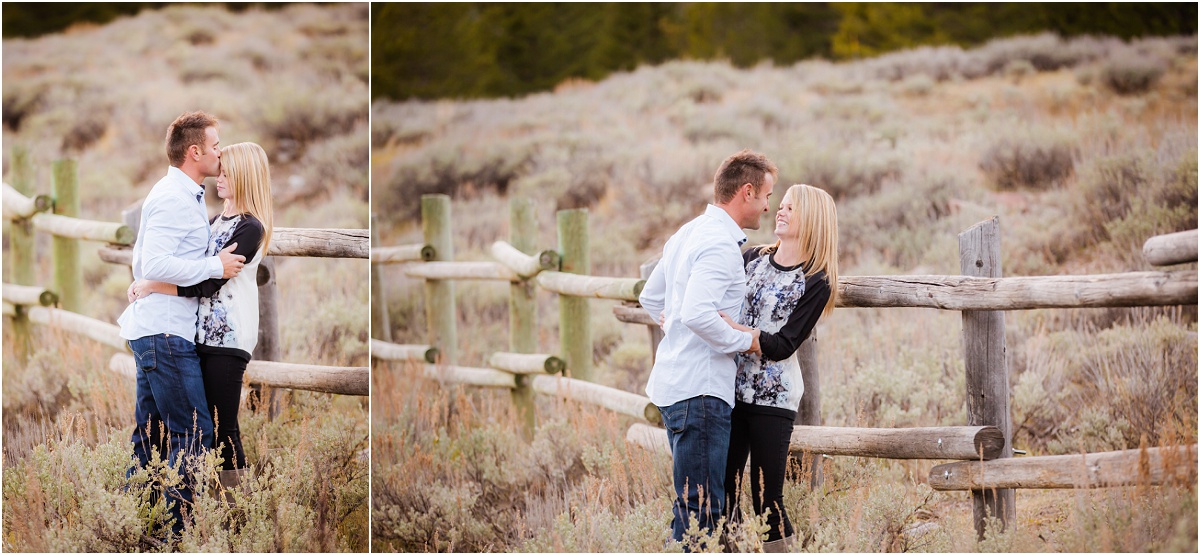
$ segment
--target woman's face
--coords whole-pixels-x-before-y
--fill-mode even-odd
[[[224,166],[223,165],[217,177],[217,194],[219,198],[228,200],[232,198],[233,195],[231,187],[228,180]]]
[[[794,214],[794,205],[792,195],[785,195],[775,218],[775,235],[780,238],[791,237],[795,237],[798,232],[798,222],[795,221]]]

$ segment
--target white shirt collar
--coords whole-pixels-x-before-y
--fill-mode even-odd
[[[204,192],[204,188],[198,184],[190,177],[180,169],[174,166],[169,166],[167,176],[185,186],[188,193],[193,197]]]
[[[729,234],[732,239],[740,246],[747,242],[747,237],[740,227],[724,209],[710,203],[706,207],[705,215],[716,219]]]

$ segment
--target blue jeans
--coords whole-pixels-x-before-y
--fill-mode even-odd
[[[150,460],[152,447],[158,447],[160,456],[165,454],[170,465],[177,465],[184,478],[184,486],[167,492],[173,502],[171,512],[177,519],[173,530],[177,533],[182,530],[180,503],[191,503],[190,475],[181,461],[185,455],[199,454],[212,446],[213,424],[206,399],[200,363],[193,343],[178,336],[158,334],[128,341],[136,362],[135,427],[131,439],[139,466],[144,467]]]
[[[731,426],[731,407],[724,401],[716,397],[700,396],[681,401],[666,407],[659,407],[668,436],[673,458],[673,478],[676,495],[673,505],[672,539],[682,541],[690,518],[697,518],[700,529],[712,533],[722,514],[725,500],[724,484]]]

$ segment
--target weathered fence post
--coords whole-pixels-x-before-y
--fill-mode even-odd
[[[804,392],[801,398],[798,413],[797,424],[803,425],[818,426],[823,425],[820,413],[820,397],[819,372],[817,350],[817,331],[814,327],[808,339],[801,344],[796,353],[798,363],[801,369]],[[809,453],[803,460],[803,467],[811,472],[810,488],[817,489],[823,484],[823,478],[820,453]]]
[[[429,345],[438,349],[441,355],[441,362],[447,364],[456,364],[457,357],[456,311],[453,282],[448,280],[428,280],[424,282]],[[437,250],[433,261],[452,261],[454,257],[450,218],[451,212],[450,197],[443,194],[428,194],[421,197],[421,211],[423,231],[425,243],[432,246]]]
[[[55,235],[52,240],[54,268],[55,269],[54,286],[59,297],[61,307],[66,310],[82,314],[82,277],[80,269],[79,240]],[[62,159],[52,163],[52,194],[54,198],[54,214],[72,217],[79,217],[80,205],[77,193],[78,178],[76,161],[69,159]]]
[[[278,320],[278,295],[275,256],[264,256],[257,269],[256,282],[258,286],[259,302],[259,335],[253,354],[253,360],[281,361],[281,349]],[[269,408],[269,417],[273,419],[280,413],[281,409],[278,391],[274,388],[255,384],[252,389],[257,395],[259,403],[266,403]]]
[[[593,349],[590,321],[589,299],[559,294],[560,330],[560,347],[571,377],[591,382]],[[590,275],[590,265],[588,227],[588,213],[586,209],[558,210],[557,217],[557,226],[562,272],[586,275]]]
[[[998,458],[1012,457],[1012,433],[1009,394],[1009,378],[1006,361],[1004,311],[963,311],[963,339],[966,377],[968,426],[990,425],[1001,429],[1005,439],[1005,446]],[[994,217],[972,227],[959,235],[961,274],[976,277],[1002,277],[999,218]],[[979,540],[983,538],[985,530],[985,520],[988,515],[999,518],[1004,528],[1013,519],[1015,512],[1015,490],[1011,489],[972,490],[975,526]]]
[[[526,279],[510,284],[510,351],[515,353],[531,354],[537,352],[537,291],[533,280]],[[533,200],[513,197],[510,201],[510,244],[521,252],[532,255],[537,253],[537,236],[536,205]],[[530,384],[533,376],[518,374],[516,378],[516,386],[512,391],[512,399],[527,438],[532,438],[536,429],[535,393]]]
[[[34,243],[34,231],[30,219],[16,219],[10,222],[9,240],[11,259],[10,277],[11,283],[31,286],[36,285]],[[10,185],[20,193],[32,198],[34,194],[33,174],[28,152],[24,147],[13,147],[11,164]],[[14,352],[18,360],[24,363],[28,362],[32,344],[31,323],[22,307],[18,307],[12,321],[15,345]]]
[[[380,264],[371,263],[371,337],[391,342],[392,338],[388,311],[386,289],[384,281],[382,277],[383,269]],[[371,213],[371,244],[373,248],[379,246],[375,215]]]

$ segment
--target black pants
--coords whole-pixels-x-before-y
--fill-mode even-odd
[[[754,514],[761,515],[769,508],[767,519],[769,528],[767,541],[773,541],[793,535],[794,530],[783,506],[783,488],[788,458],[790,438],[794,424],[794,417],[754,412],[753,406],[739,402],[732,411],[730,439],[725,484],[727,498],[726,509],[729,522],[741,522],[741,516],[739,504],[740,490],[739,485],[743,483],[746,460],[750,459],[751,475],[750,480]]]
[[[243,377],[248,363],[246,359],[233,355],[199,352],[205,392],[212,417],[215,422],[214,447],[224,459],[222,470],[231,470],[247,467],[240,435],[238,416]]]

